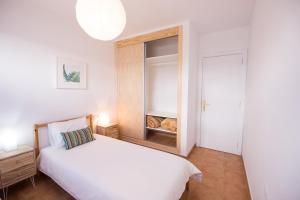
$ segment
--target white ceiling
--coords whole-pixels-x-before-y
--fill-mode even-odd
[[[196,26],[199,33],[203,33],[221,30],[224,29],[228,29],[249,24],[254,0],[122,0],[127,14],[127,25],[121,37],[125,37],[131,35],[135,35],[141,32],[167,26],[189,20]],[[40,4],[43,8],[52,10],[61,15],[69,17],[75,18],[75,11],[74,9],[76,0],[27,0],[27,3],[31,3]]]

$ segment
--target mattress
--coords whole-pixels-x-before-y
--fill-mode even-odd
[[[75,198],[79,200],[156,200],[178,200],[181,196],[185,189],[185,186],[191,177],[201,178],[202,173],[190,162],[183,158],[167,153],[141,146],[99,135],[95,135],[96,140],[92,142],[67,150],[63,148],[53,147],[47,147],[41,150],[39,161],[39,169],[44,173],[50,177],[59,185]]]

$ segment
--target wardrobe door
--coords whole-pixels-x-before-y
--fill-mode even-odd
[[[120,127],[121,136],[139,139],[144,139],[144,43],[140,43],[138,44],[125,46],[116,48],[116,59],[118,79],[118,119]]]

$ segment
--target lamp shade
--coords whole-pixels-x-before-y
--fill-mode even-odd
[[[77,0],[76,7],[76,17],[79,24],[84,31],[92,38],[101,40],[106,41],[111,40],[115,38],[121,34],[125,27],[126,23],[126,14],[123,6],[121,0]]]
[[[109,124],[110,122],[110,118],[108,114],[106,113],[101,113],[100,115],[99,113],[98,120],[98,125],[104,125],[105,126]]]
[[[0,139],[2,148],[6,151],[11,151],[17,149],[17,141],[16,132],[13,130],[6,130],[2,132],[1,135]]]

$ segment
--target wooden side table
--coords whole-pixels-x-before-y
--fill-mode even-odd
[[[37,171],[36,167],[36,163],[34,149],[31,147],[24,145],[20,145],[16,150],[8,152],[0,151],[0,189],[2,189],[3,196],[4,200],[6,200],[8,195],[8,187],[21,181],[29,178],[33,186],[35,186],[34,177],[35,176]]]
[[[97,125],[97,134],[98,134],[110,137],[117,139],[119,139],[119,127],[117,123],[111,123],[113,124],[105,125]]]

